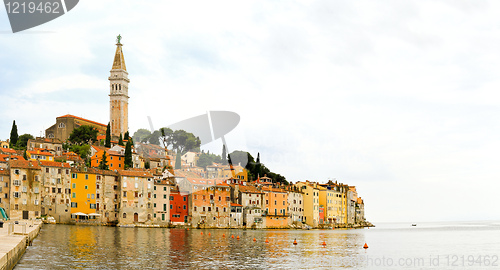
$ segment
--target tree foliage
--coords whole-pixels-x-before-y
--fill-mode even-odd
[[[107,163],[107,158],[106,153],[104,150],[103,153],[101,160],[99,164],[99,169],[104,170],[108,170],[109,168],[108,164]]]
[[[111,130],[109,121],[107,126],[106,133],[105,144],[104,146],[108,148],[112,147],[111,146]]]
[[[151,135],[151,132],[149,130],[145,129],[139,129],[134,133],[133,137],[132,137],[134,141],[138,142],[142,142]]]
[[[66,145],[66,148],[75,153],[79,155],[82,159],[87,160],[90,154],[90,145],[86,144],[82,145]],[[63,146],[64,148],[64,145]]]
[[[180,169],[182,168],[181,153],[179,152],[177,152],[176,157],[175,165],[175,169]]]
[[[81,145],[90,143],[92,141],[97,141],[97,137],[98,131],[97,129],[91,126],[85,125],[83,125],[73,130],[68,139],[68,140],[74,144],[76,144]]]
[[[197,166],[200,167],[206,168],[206,167],[211,165],[214,163],[222,163],[223,158],[222,160],[221,156],[216,155],[207,153],[201,153],[197,162]]]
[[[250,153],[242,151],[234,151],[229,155],[229,159],[233,162],[233,165],[239,165],[244,166],[248,171],[249,179],[255,179],[259,176],[263,177],[262,176],[266,175],[273,180],[274,184],[275,182],[281,183],[288,184],[288,182],[285,177],[277,173],[275,173],[270,170],[263,164],[255,161],[253,157]],[[260,161],[260,154],[258,154],[259,161]]]
[[[20,136],[19,136],[16,144],[14,147],[15,149],[20,150],[26,150],[27,148],[28,141],[31,139],[35,139],[33,138],[35,137],[30,134],[24,134]]]
[[[201,140],[197,137],[190,133],[183,130],[178,130],[174,131],[171,129],[166,127],[160,128],[162,129],[157,130],[152,133],[145,129],[140,129],[135,132],[133,137],[135,141],[139,141],[143,143],[147,143],[151,144],[160,145],[160,143],[166,148],[180,152],[183,154],[189,151],[195,150],[199,150],[201,144]]]
[[[124,144],[122,134],[120,134],[119,138],[118,145],[123,146],[124,146]]]
[[[130,139],[126,144],[124,158],[124,167],[125,169],[130,168],[134,167],[133,166],[132,151],[131,149],[132,143]]]
[[[10,136],[9,147],[12,148],[16,146],[18,139],[18,135],[17,126],[14,119],[13,124],[11,130]]]

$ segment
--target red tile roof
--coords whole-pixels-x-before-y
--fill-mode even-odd
[[[235,203],[231,203],[230,206],[234,206],[241,207],[243,206],[240,204]]]
[[[72,115],[68,114],[67,115],[61,116],[56,118],[56,119],[59,118],[73,118],[89,122],[90,123],[91,123],[102,126],[102,127],[107,128],[107,125],[102,124],[91,120],[86,119]]]
[[[71,166],[67,163],[60,162],[48,161],[40,161],[40,165],[42,166],[49,167],[54,167],[67,168],[71,168]]]
[[[39,163],[37,161],[29,160],[31,161],[21,160],[12,160],[10,161],[9,162],[9,166],[12,168],[27,168],[40,169]]]
[[[141,177],[153,177],[153,175],[151,173],[151,172],[143,170],[144,171],[132,170],[120,170],[118,171],[119,175],[124,176]]]

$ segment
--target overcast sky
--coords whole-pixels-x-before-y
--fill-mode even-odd
[[[19,134],[29,133],[38,136],[55,122],[55,118],[68,113],[107,124],[109,120],[109,75],[115,51],[116,36],[121,33],[126,65],[129,73],[129,126],[131,134],[140,128],[149,128],[148,115],[156,129],[213,110],[233,111],[241,115],[241,122],[226,138],[230,150],[247,150],[255,157],[259,151],[263,163],[272,170],[286,176],[289,181],[309,180],[323,182],[332,179],[355,186],[366,204],[366,218],[373,222],[383,221],[498,220],[500,180],[500,1],[381,1],[160,1],[98,1],[84,0],[64,16],[30,30],[13,34],[3,5],[0,12],[0,139],[8,139],[13,119],[17,122]],[[223,144],[218,140],[202,148],[220,154]]]

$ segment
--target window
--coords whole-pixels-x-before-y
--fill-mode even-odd
[[[72,198],[76,198],[76,193],[72,193]]]
[[[126,197],[127,196],[127,192],[125,190],[123,193],[123,197]]]
[[[18,175],[20,174],[20,170],[19,169],[15,169],[14,172],[17,176]]]
[[[20,198],[20,193],[18,192],[14,192],[13,194],[14,198]]]
[[[85,189],[88,189],[88,186],[86,184]]]
[[[183,201],[186,201],[187,198],[185,197],[183,197]]]
[[[27,176],[25,175],[23,175],[23,180],[27,180]]]
[[[135,192],[135,197],[137,198],[139,196],[138,192]]]
[[[90,209],[96,209],[96,204],[90,204]]]
[[[46,173],[49,173],[49,168],[46,168]]]
[[[76,187],[76,183],[73,183],[72,186],[73,189],[77,188]]]
[[[174,205],[170,204],[170,209],[173,209],[173,206]]]
[[[127,186],[127,182],[123,182],[123,187],[126,188]]]
[[[90,179],[88,178],[88,174],[85,175],[85,180],[86,180]]]
[[[22,192],[26,193],[27,191],[27,187],[25,186],[22,187]]]
[[[77,203],[75,202],[71,202],[71,208],[77,208]]]
[[[169,200],[170,198],[170,201],[172,201],[174,200],[173,196],[170,196]],[[166,195],[164,195],[164,198],[166,198]]]
[[[14,180],[13,183],[14,186],[20,186],[21,184],[22,183],[18,180]]]
[[[72,178],[75,179],[77,178],[77,174],[76,173],[72,173]]]
[[[166,191],[167,191],[167,187],[164,187],[163,190]]]
[[[126,213],[123,213],[123,218],[126,218],[127,217]]]

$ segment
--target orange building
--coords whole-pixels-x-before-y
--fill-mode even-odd
[[[264,192],[265,226],[268,228],[283,228],[288,226],[289,222],[289,217],[287,212],[288,204],[288,195],[287,191],[282,189],[263,186],[262,191]]]
[[[190,212],[192,217],[191,226],[208,227],[214,227],[218,228],[230,226],[230,213],[231,193],[231,189],[229,185],[222,182],[223,181],[210,180],[206,180],[207,185],[195,185],[190,200]],[[189,179],[187,180],[191,182],[197,180]]]
[[[109,171],[110,170],[123,170],[124,168],[124,148],[115,146],[116,147],[110,148],[112,149],[102,148],[98,148],[98,151],[94,154],[92,155],[91,160],[91,167],[96,168],[98,168],[100,163],[102,159],[103,153],[106,152],[106,159]],[[114,150],[118,148],[118,151]],[[123,149],[123,151],[120,150]]]

